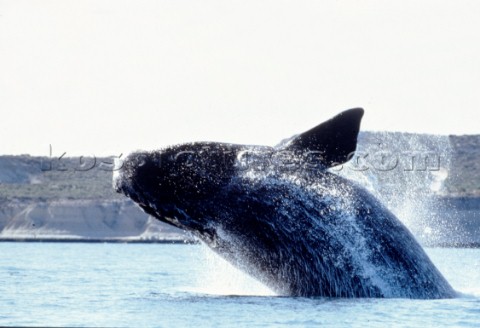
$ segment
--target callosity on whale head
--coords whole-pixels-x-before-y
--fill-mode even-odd
[[[125,159],[114,180],[115,189],[131,198],[147,213],[162,221],[190,232],[226,259],[267,285],[279,294],[299,296],[444,298],[455,296],[454,291],[431,262],[416,240],[397,218],[363,188],[328,171],[330,167],[344,163],[351,158],[355,150],[363,109],[357,108],[348,110],[321,124],[274,147],[207,142],[197,142],[168,147],[157,151],[132,153]]]

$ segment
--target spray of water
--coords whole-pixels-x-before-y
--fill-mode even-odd
[[[451,221],[441,213],[442,204],[439,198],[445,193],[444,182],[448,176],[451,160],[451,147],[448,136],[439,136],[386,132],[373,134],[368,132],[360,134],[357,154],[348,164],[340,168],[336,168],[338,174],[355,181],[373,194],[402,221],[423,244],[434,244],[445,237],[445,228]]]
[[[276,294],[267,287],[245,273],[241,271],[215,253],[207,246],[202,244],[201,258],[198,260],[202,267],[197,276],[195,291],[202,294],[221,295],[258,296],[272,296]]]

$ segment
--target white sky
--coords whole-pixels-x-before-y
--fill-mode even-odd
[[[479,134],[480,128],[480,1],[292,1],[160,0],[146,1],[104,0],[54,1],[0,0],[0,154],[25,154],[48,155],[48,144],[52,145],[54,154],[81,155],[119,154],[134,149],[152,149],[181,142],[206,140],[258,144],[274,144],[284,138],[312,127],[344,109],[360,106],[366,109],[362,130],[389,130],[444,134]]]

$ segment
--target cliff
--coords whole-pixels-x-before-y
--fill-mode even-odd
[[[112,158],[54,158],[23,156],[0,156],[0,240],[46,240],[50,241],[61,240],[77,241],[158,242],[169,241],[174,243],[193,240],[183,232],[146,215],[130,200],[114,192],[112,188]]]
[[[181,231],[168,225],[164,224],[142,212],[133,202],[126,200],[73,200],[33,201],[17,200],[2,204],[0,211],[0,239],[7,240],[68,240],[73,241],[77,240],[92,241],[143,241],[147,242],[178,241],[187,241],[191,239]]]

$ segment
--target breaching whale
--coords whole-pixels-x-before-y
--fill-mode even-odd
[[[433,299],[455,297],[455,292],[430,260],[422,248],[405,226],[373,196],[362,187],[329,171],[330,167],[347,162],[355,151],[363,109],[355,108],[343,112],[310,130],[282,142],[277,147],[243,145],[209,142],[187,143],[149,152],[134,152],[127,156],[114,176],[114,188],[132,199],[147,213],[164,222],[190,232],[224,258],[265,284],[280,295],[338,297],[373,297]]]

